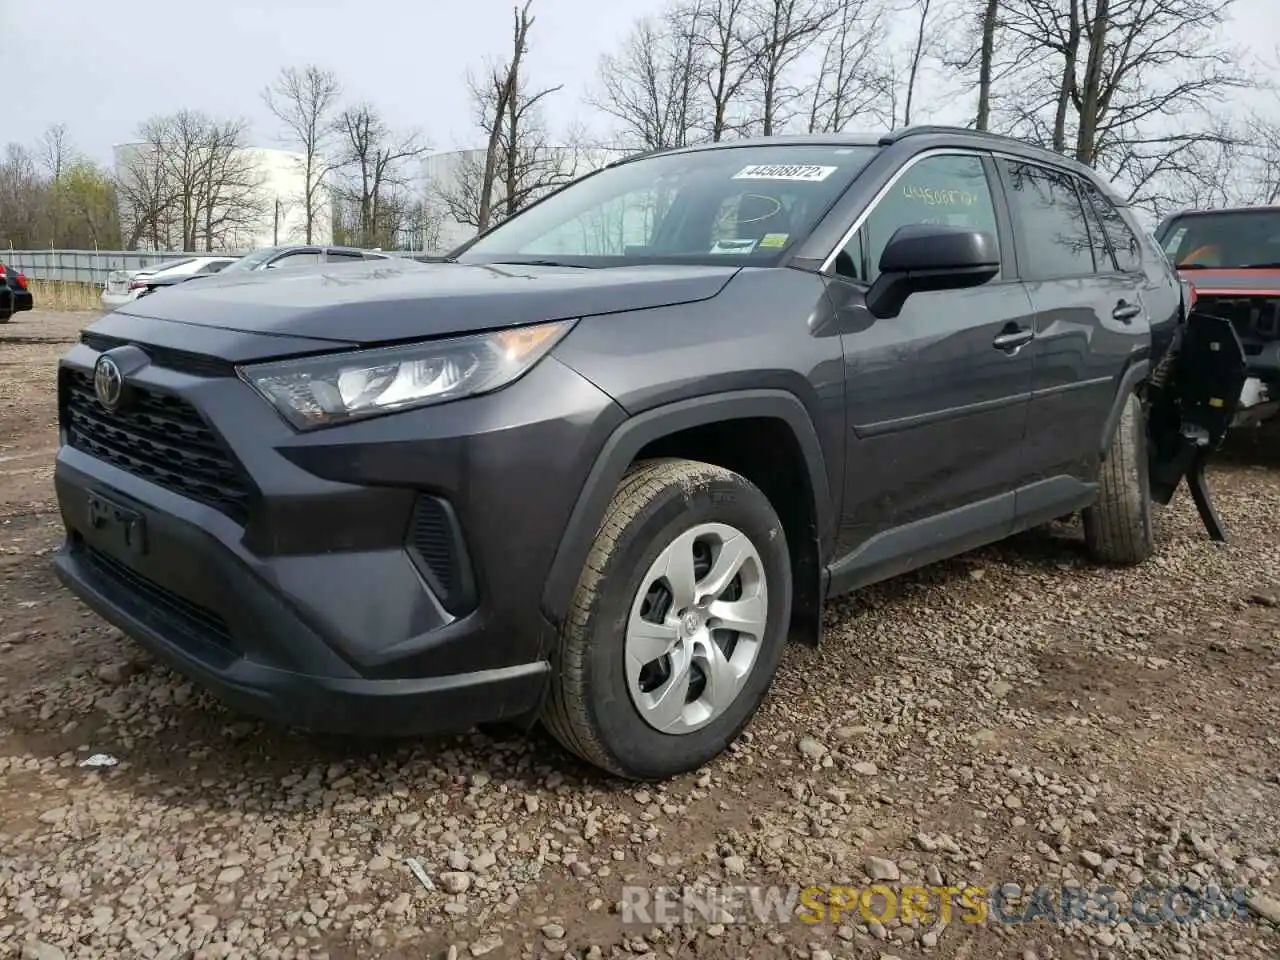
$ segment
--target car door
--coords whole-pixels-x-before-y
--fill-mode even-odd
[[[1105,428],[1116,399],[1120,375],[1137,352],[1146,348],[1148,326],[1134,278],[1119,270],[1077,176],[1068,170],[1008,157],[999,162],[1019,243],[1019,263],[1034,310],[1035,337],[1027,352],[1033,364],[1030,422],[1024,450],[1024,484],[1035,484],[1018,500],[1019,524],[1035,522],[1076,509],[1090,498],[1100,461]]]
[[[841,322],[849,437],[839,549],[847,558],[833,570],[833,586],[849,588],[1000,537],[1009,532],[1031,386],[1031,360],[1025,349],[1033,335],[1031,304],[1017,276],[1007,215],[990,158],[974,151],[941,151],[914,158],[876,197],[837,256],[829,290]],[[912,294],[897,317],[880,320],[867,313],[862,295],[878,274],[879,258],[892,234],[903,225],[929,222],[969,227],[995,234],[1001,249],[1002,271],[994,280],[976,288]]]

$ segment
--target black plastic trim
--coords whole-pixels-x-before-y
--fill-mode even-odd
[[[475,609],[478,601],[474,571],[456,512],[446,499],[420,493],[414,507],[406,536],[406,549],[419,573],[446,611],[456,617],[461,617]],[[439,560],[435,563],[421,550],[415,536],[420,522],[429,510],[437,514],[448,555],[443,561],[450,568],[443,574],[438,568]]]
[[[582,569],[601,520],[622,477],[640,450],[653,441],[685,429],[730,420],[772,418],[784,421],[791,430],[805,459],[818,534],[821,567],[830,550],[836,508],[830,493],[823,450],[811,418],[798,397],[783,390],[760,389],[715,394],[661,406],[635,416],[620,425],[604,444],[573,508],[550,569],[543,592],[542,609],[552,624],[561,624],[566,615]]]

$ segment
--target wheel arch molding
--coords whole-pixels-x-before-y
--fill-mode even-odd
[[[541,599],[542,612],[554,626],[562,625],[569,609],[583,566],[614,492],[629,467],[647,446],[683,431],[730,421],[761,420],[780,421],[792,436],[802,457],[820,553],[825,561],[835,512],[826,472],[825,455],[811,417],[797,396],[780,389],[755,389],[719,393],[670,403],[639,413],[620,424],[606,440],[587,477],[573,507],[546,578]]]

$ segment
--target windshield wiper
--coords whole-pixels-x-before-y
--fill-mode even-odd
[[[1189,263],[1180,263],[1176,265],[1176,269],[1181,270],[1197,270],[1220,269],[1203,263],[1195,262],[1191,262]]]
[[[522,259],[518,260],[492,261],[491,265],[525,265],[587,269],[592,269],[581,264],[568,263],[561,261],[549,259]]]
[[[1240,269],[1280,269],[1280,262],[1262,262],[1258,263],[1251,263],[1241,265]]]

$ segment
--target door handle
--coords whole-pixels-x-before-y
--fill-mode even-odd
[[[1029,343],[1035,336],[1033,328],[1020,328],[1010,332],[1002,333],[994,338],[992,343],[995,348],[1002,350],[1010,351]]]
[[[1120,300],[1112,312],[1113,318],[1126,323],[1130,322],[1142,312],[1142,307],[1138,304],[1130,304],[1123,300]]]

